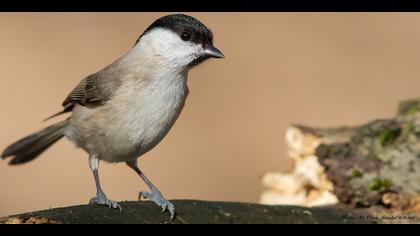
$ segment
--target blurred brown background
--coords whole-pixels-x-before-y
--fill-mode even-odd
[[[213,29],[215,36],[215,45],[226,54],[226,60],[213,60],[192,71],[189,79],[190,95],[183,113],[173,129],[160,145],[141,159],[140,164],[145,172],[168,198],[258,202],[261,189],[259,179],[266,171],[288,169],[282,132],[289,123],[302,123],[315,126],[351,125],[394,114],[397,102],[402,99],[420,96],[420,14],[372,13],[190,13]],[[12,142],[47,125],[41,120],[61,109],[60,103],[83,77],[99,70],[129,50],[141,32],[153,21],[166,13],[0,13],[0,105],[2,113],[0,120],[0,149],[4,148]],[[6,162],[0,162],[0,216],[44,208],[86,203],[95,193],[94,181],[88,166],[87,156],[82,150],[77,150],[66,140],[62,140],[33,163],[17,167],[9,167]],[[146,187],[124,164],[113,165],[102,163],[100,172],[104,189],[111,198],[118,200],[136,200],[138,191]]]

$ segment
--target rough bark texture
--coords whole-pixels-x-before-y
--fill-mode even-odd
[[[316,128],[300,125],[293,125],[286,130],[285,138],[289,149],[288,155],[293,161],[293,170],[288,173],[271,172],[265,175],[262,182],[269,189],[261,196],[261,203],[270,204],[292,204],[306,206],[319,206],[329,204],[340,204],[350,208],[358,209],[365,208],[372,212],[379,211],[384,211],[391,214],[420,213],[420,98],[401,102],[395,117],[373,121],[361,126],[329,128]]]
[[[401,103],[397,117],[389,119],[378,120],[359,127],[353,128],[354,133],[348,140],[329,144],[322,144],[316,149],[316,154],[328,177],[334,184],[334,192],[341,202],[356,207],[384,206],[394,210],[414,212],[420,212],[420,116],[418,107],[420,102],[411,100]]]
[[[0,219],[0,223],[7,224],[19,224],[23,223],[32,224],[145,224],[252,224],[262,223],[267,224],[287,223],[300,224],[304,223],[315,224],[330,223],[334,224],[353,223],[387,223],[383,216],[374,216],[362,211],[357,211],[335,207],[329,207],[309,208],[290,206],[272,206],[244,203],[212,202],[189,200],[177,200],[173,202],[177,208],[178,214],[175,220],[171,221],[168,213],[161,213],[160,208],[149,202],[123,202],[122,205],[124,211],[121,213],[117,210],[101,206],[94,206],[84,205],[53,209],[7,217]],[[404,222],[418,222],[416,216],[406,216],[406,219],[400,219]]]

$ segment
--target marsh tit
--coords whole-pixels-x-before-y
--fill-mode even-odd
[[[96,196],[90,200],[90,204],[99,204],[121,209],[120,205],[106,196],[101,187],[98,172],[99,161],[114,163],[124,162],[137,173],[142,180],[147,184],[151,192],[139,192],[139,198],[143,198],[153,201],[165,211],[168,210],[173,218],[175,214],[175,209],[172,203],[166,200],[161,193],[144,174],[138,167],[137,162],[138,158],[156,146],[165,136],[174,124],[181,112],[188,94],[187,79],[189,70],[210,58],[224,58],[223,53],[213,46],[213,35],[209,28],[193,17],[181,14],[171,14],[158,19],[147,28],[140,36],[133,47],[124,55],[98,72],[90,75],[83,79],[68,96],[63,103],[63,110],[50,118],[66,113],[71,111],[71,116],[67,119],[52,125],[20,140],[6,148],[1,157],[5,159],[11,157],[10,165],[16,165],[26,163],[33,160],[61,138],[66,137],[78,147],[86,151],[89,155],[89,164],[94,176],[97,190]]]

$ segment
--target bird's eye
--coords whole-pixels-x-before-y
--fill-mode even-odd
[[[191,34],[188,32],[182,32],[181,36],[180,36],[183,41],[189,41],[191,38]]]

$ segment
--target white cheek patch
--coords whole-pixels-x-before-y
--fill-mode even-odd
[[[169,65],[175,67],[184,67],[198,57],[203,50],[201,45],[195,44],[191,42],[184,41],[175,33],[167,29],[162,28],[158,28],[150,31],[150,32],[143,36],[139,43],[143,46],[141,47],[149,48],[155,54],[163,59]]]

